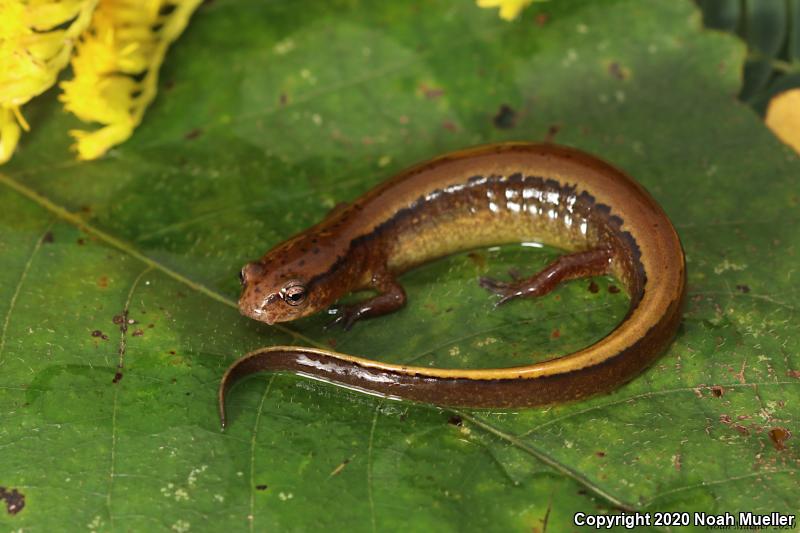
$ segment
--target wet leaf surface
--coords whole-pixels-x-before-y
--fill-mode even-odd
[[[701,30],[699,14],[690,2],[554,2],[538,5],[510,24],[468,2],[340,3],[236,2],[218,0],[202,7],[165,62],[159,97],[132,139],[98,162],[74,163],[65,131],[74,125],[50,93],[26,111],[34,129],[0,177],[0,373],[0,485],[24,498],[24,508],[0,514],[4,529],[176,530],[282,530],[569,530],[574,512],[614,512],[617,504],[644,510],[795,512],[798,463],[798,212],[798,158],[771,136],[752,111],[736,101],[745,47],[728,36]],[[353,332],[323,331],[324,316],[277,329],[246,320],[234,309],[240,265],[409,164],[466,145],[510,139],[547,139],[589,150],[625,168],[653,193],[677,225],[688,256],[689,297],[682,329],[669,351],[644,375],[610,395],[543,410],[458,411],[386,401],[288,375],[261,375],[238,386],[231,400],[232,426],[221,434],[213,400],[224,367],[245,351],[272,344],[316,344],[383,360],[440,366],[489,367],[539,360],[585,346],[612,330],[627,310],[625,296],[608,292],[612,279],[573,282],[537,302],[518,302],[497,310],[476,283],[478,275],[535,270],[557,254],[557,250],[515,246],[448,257],[403,276],[411,304],[396,315],[357,325]]]

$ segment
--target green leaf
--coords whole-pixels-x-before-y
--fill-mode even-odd
[[[73,162],[66,131],[77,123],[61,111],[53,91],[25,108],[33,129],[0,177],[0,356],[2,419],[0,426],[0,486],[24,495],[25,507],[13,514],[0,510],[4,530],[356,530],[571,530],[574,512],[617,512],[617,505],[642,510],[796,512],[800,332],[797,325],[798,157],[773,138],[753,112],[735,101],[746,49],[735,38],[702,30],[696,6],[686,1],[553,2],[533,6],[511,24],[469,2],[237,2],[217,0],[200,8],[163,67],[159,96],[132,139],[95,163]],[[324,316],[271,328],[240,317],[234,306],[240,265],[408,165],[455,148],[509,139],[542,140],[549,137],[600,155],[630,172],[656,196],[676,224],[688,255],[689,297],[680,336],[652,369],[612,394],[549,409],[458,412],[379,399],[289,375],[261,375],[245,382],[231,395],[229,431],[220,433],[215,408],[215,389],[226,366],[245,351],[272,344],[313,344],[388,361],[467,367],[507,365],[571,352],[607,334],[626,313],[626,299],[605,290],[614,280],[601,278],[596,295],[578,280],[535,302],[518,302],[496,311],[475,280],[480,273],[503,275],[512,265],[528,273],[547,263],[558,251],[515,246],[448,257],[403,276],[411,303],[398,314],[357,325],[351,333],[323,331]],[[513,121],[494,121],[503,105],[512,110]]]
[[[746,0],[743,4],[745,14],[741,31],[750,48],[755,51],[757,57],[747,62],[744,77],[744,83],[740,96],[742,100],[749,101],[766,86],[773,74],[772,60],[777,56],[784,44],[787,26],[787,7],[784,1],[766,2],[755,0]]]
[[[743,77],[743,83],[742,88],[739,94],[739,98],[744,101],[749,103],[753,100],[757,99],[773,77],[773,69],[771,60],[758,58],[749,60],[745,63]]]
[[[736,30],[740,20],[741,6],[741,0],[697,0],[697,4],[702,9],[704,23],[708,27],[732,32]]]
[[[766,2],[755,0],[744,0],[744,12],[746,16],[743,29],[745,37],[749,45],[768,58],[775,57],[780,51],[786,37],[787,19],[787,5],[785,1],[771,2]]]
[[[787,0],[787,9],[789,25],[788,29],[787,52],[787,57],[790,62],[800,62],[800,0]]]

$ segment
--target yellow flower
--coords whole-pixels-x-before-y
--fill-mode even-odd
[[[17,106],[0,107],[0,163],[6,162],[11,156],[18,142],[20,135],[20,126],[28,131],[28,127],[21,115]]]
[[[522,10],[536,0],[477,0],[477,5],[482,8],[490,8],[499,7],[500,9],[499,14],[502,19],[511,21],[516,18]]]
[[[20,129],[29,130],[20,110],[21,106],[53,85],[59,72],[67,65],[75,39],[88,25],[97,0],[0,0],[0,163],[7,161],[12,155],[20,136]]]
[[[155,97],[158,73],[168,47],[182,32],[201,0],[99,0],[34,0],[0,0],[0,163],[7,161],[15,151],[22,129],[29,129],[20,110],[21,106],[53,85],[59,73],[72,58],[73,79],[62,83],[63,93],[60,97],[66,108],[83,120],[101,123],[102,127],[94,131],[70,131],[76,139],[79,159],[91,159],[101,156],[110,148],[126,140],[141,121],[145,110]],[[76,54],[72,57],[73,47],[77,41]]]
[[[102,155],[110,148],[126,140],[141,121],[145,110],[156,96],[158,71],[163,61],[168,47],[182,32],[201,0],[101,0],[89,28],[82,37],[72,61],[74,79],[60,83],[64,93],[59,97],[66,109],[85,121],[101,123],[103,127],[94,131],[74,130],[69,132],[77,141],[75,146],[80,159],[93,159]]]
[[[767,109],[765,120],[766,124],[780,140],[791,147],[800,155],[800,88],[795,88],[780,93],[776,95],[771,99]]]

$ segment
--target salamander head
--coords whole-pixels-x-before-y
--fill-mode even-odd
[[[320,288],[313,290],[308,286],[309,278],[308,267],[302,268],[306,263],[305,254],[300,254],[291,261],[284,255],[278,260],[274,260],[274,254],[270,253],[260,261],[248,263],[241,271],[240,278],[243,289],[238,303],[241,314],[268,324],[289,321],[308,316],[331,305]]]

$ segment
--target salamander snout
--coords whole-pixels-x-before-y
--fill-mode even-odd
[[[251,318],[270,324],[289,321],[305,316],[314,310],[309,310],[309,290],[301,279],[289,278],[286,272],[271,272],[258,262],[246,264],[242,269],[239,276],[242,284],[242,291],[239,301],[239,309],[242,314]]]

